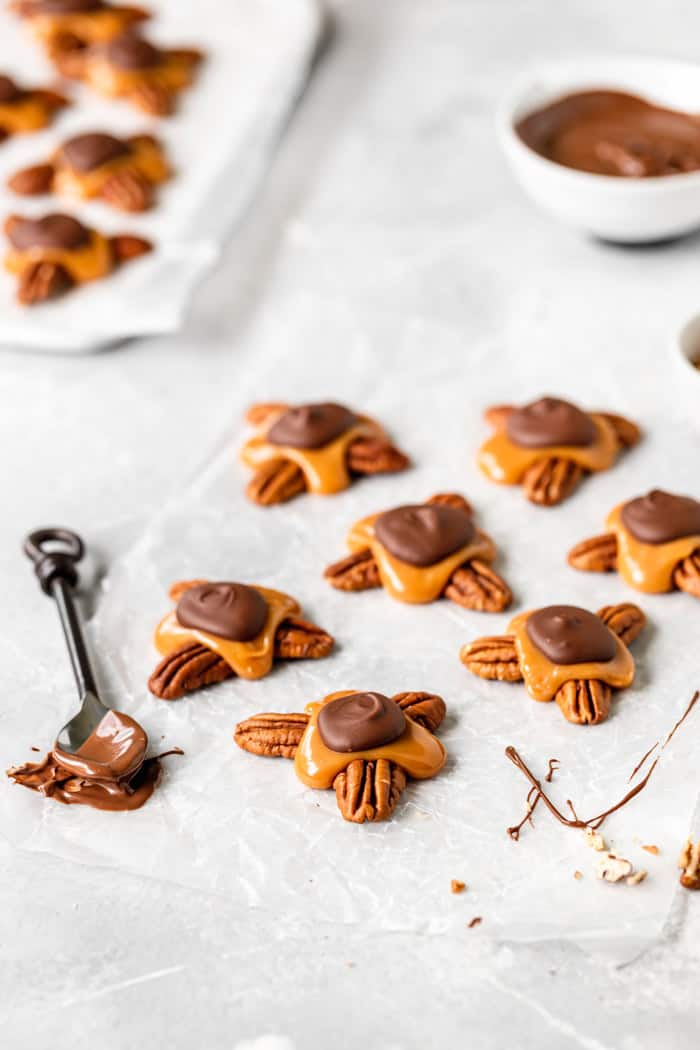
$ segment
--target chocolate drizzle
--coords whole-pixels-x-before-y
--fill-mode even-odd
[[[401,561],[411,565],[422,567],[436,564],[472,541],[476,531],[471,515],[459,508],[441,504],[420,504],[402,506],[381,514],[374,523],[375,536],[387,551]]]
[[[318,730],[325,745],[334,752],[349,753],[370,750],[391,743],[402,735],[406,726],[405,715],[397,703],[384,695],[375,692],[349,694],[328,702],[320,709],[317,720]]]
[[[266,600],[257,589],[240,583],[220,582],[210,582],[191,587],[182,594],[176,606],[176,618],[182,626],[201,630],[231,641],[247,642],[261,633],[266,623],[268,608]]]
[[[599,617],[582,608],[564,605],[556,605],[537,610],[528,617],[525,626],[529,639],[544,656],[554,664],[567,665],[594,662],[607,662],[615,656],[617,650],[616,637]]]
[[[130,152],[129,146],[123,141],[111,135],[103,133],[86,133],[67,140],[60,149],[61,158],[67,166],[78,172],[84,173],[89,172],[119,157],[126,155]]]
[[[35,248],[56,249],[70,251],[83,247],[89,241],[89,230],[72,216],[57,213],[48,215],[40,219],[21,218],[17,217],[9,220],[6,230],[8,238],[13,247],[19,251],[29,250]]]
[[[654,545],[661,544],[685,537],[700,533],[700,502],[690,497],[675,495],[656,488],[644,496],[624,504],[621,511],[621,520],[630,533],[641,542]]]
[[[106,43],[103,47],[103,52],[108,61],[116,67],[126,70],[139,70],[153,68],[160,63],[162,55],[160,50],[142,37],[133,32],[126,32]]]
[[[5,75],[0,75],[0,104],[7,104],[18,100],[22,94],[21,90],[11,78]]]
[[[552,397],[543,397],[522,407],[514,409],[508,416],[506,423],[507,434],[516,445],[527,448],[544,448],[556,446],[583,447],[590,446],[596,439],[596,429],[591,417],[572,403]]]
[[[267,440],[272,444],[297,448],[314,449],[324,447],[347,431],[357,423],[357,416],[343,405],[331,402],[302,405],[290,408],[274,422],[267,433]]]

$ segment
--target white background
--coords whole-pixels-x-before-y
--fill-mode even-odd
[[[238,414],[250,392],[261,399],[322,394],[364,399],[363,408],[377,408],[420,464],[391,491],[420,497],[434,487],[464,488],[508,556],[502,564],[525,603],[531,588],[527,556],[552,567],[531,599],[543,601],[555,583],[593,606],[626,594],[617,579],[579,577],[562,566],[565,548],[599,529],[607,506],[644,484],[691,485],[698,435],[679,420],[678,391],[666,362],[671,329],[697,307],[697,237],[651,250],[601,246],[551,224],[521,199],[502,163],[492,135],[496,99],[526,62],[570,51],[629,48],[695,57],[691,50],[699,19],[689,4],[383,2],[342,4],[337,39],[320,69],[244,229],[201,291],[186,330],[176,338],[71,361],[5,355],[2,360],[2,440],[8,465],[0,551],[5,600],[1,731],[25,717],[27,745],[53,704],[57,727],[71,705],[71,682],[53,612],[17,550],[23,533],[38,524],[55,521],[80,529],[106,566],[122,555],[167,502],[177,503],[215,445],[232,451],[228,492],[236,516],[244,477],[232,454],[239,437]],[[650,797],[664,799],[666,821],[642,798],[610,827],[651,876],[637,889],[596,885],[576,833],[548,825],[543,816],[507,861],[515,893],[538,866],[573,912],[561,926],[562,934],[577,924],[570,882],[590,910],[592,893],[619,900],[621,928],[633,912],[656,929],[639,956],[621,966],[604,949],[578,938],[564,941],[551,926],[563,899],[522,901],[521,916],[536,924],[539,915],[545,940],[521,940],[502,924],[512,906],[471,875],[486,870],[504,847],[502,825],[450,844],[443,879],[425,885],[425,914],[448,920],[420,928],[422,897],[412,900],[406,921],[373,931],[366,922],[330,922],[308,891],[303,923],[291,921],[285,900],[249,910],[234,875],[209,888],[172,870],[142,876],[35,850],[55,830],[59,806],[41,819],[36,839],[16,848],[18,807],[40,801],[8,785],[2,791],[0,981],[7,1038],[21,1047],[49,1037],[54,1047],[109,1047],[166,1039],[172,1047],[233,1048],[264,1033],[284,1035],[276,1050],[363,1042],[371,1047],[474,1046],[622,1048],[694,1045],[697,899],[674,893],[677,841],[690,827],[697,786],[692,723]],[[479,479],[471,459],[479,435],[478,406],[548,391],[640,417],[648,429],[648,441],[615,472],[584,485],[575,500],[545,520],[561,522],[560,550],[539,534],[541,518],[516,493],[495,490]],[[447,697],[462,721],[450,730],[458,754],[469,723],[459,705],[473,698],[498,708],[501,731],[542,733],[542,751],[570,741],[569,763],[598,764],[596,737],[627,772],[641,752],[629,746],[650,712],[655,724],[671,725],[695,684],[689,654],[697,608],[681,594],[647,605],[654,627],[640,649],[640,678],[613,718],[597,731],[564,726],[555,710],[464,679],[464,696]],[[140,556],[123,560],[107,580],[99,636],[111,648],[163,609],[123,609],[123,624],[114,619],[113,594]],[[155,553],[153,579],[134,584],[134,594],[152,596],[182,559],[195,571],[193,534],[165,530],[171,546]],[[369,482],[348,494],[347,512],[335,502],[318,560],[342,541],[342,523],[389,491]],[[484,789],[478,756],[488,756],[492,741],[472,738],[455,785]],[[492,630],[490,619],[443,611],[451,641]],[[313,614],[341,636],[345,606],[314,591]],[[285,763],[270,763],[269,787],[287,807],[294,792]],[[526,793],[509,766],[494,787],[509,804]],[[232,792],[220,833],[235,838],[240,797]],[[344,827],[324,798],[323,816],[356,845],[367,830]],[[256,708],[240,690],[231,694],[230,722]],[[460,790],[419,784],[459,811]],[[638,841],[655,841],[663,848],[659,859],[639,853]],[[389,688],[391,654],[373,658]],[[451,897],[448,880],[463,877],[471,889]],[[191,520],[209,521],[207,506],[194,501]],[[293,507],[294,537],[300,537],[305,509]],[[447,641],[432,672],[444,682]],[[378,866],[389,858],[389,835],[376,853]],[[308,519],[324,523],[325,507],[314,505]],[[276,678],[303,693],[298,675]],[[193,705],[175,708],[172,719],[185,719]],[[485,921],[474,931],[465,924],[477,912]],[[163,783],[174,790],[186,764]],[[582,883],[572,883],[573,867],[586,869]],[[252,569],[262,541],[251,537]],[[231,751],[232,769],[248,758]],[[139,669],[149,652],[132,652]]]

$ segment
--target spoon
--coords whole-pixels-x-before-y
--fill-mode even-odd
[[[81,708],[60,730],[56,739],[55,750],[60,751],[61,765],[72,767],[78,775],[111,779],[128,775],[142,764],[147,745],[146,733],[132,719],[111,709],[100,700],[72,591],[78,581],[77,564],[82,558],[85,550],[83,542],[77,534],[65,528],[44,528],[33,531],[25,540],[23,550],[33,563],[35,573],[44,592],[56,601],[77,687]]]

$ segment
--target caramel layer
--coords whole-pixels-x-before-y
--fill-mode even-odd
[[[616,653],[610,661],[563,665],[554,664],[536,647],[527,634],[526,622],[532,611],[518,614],[509,624],[508,633],[514,636],[525,687],[532,698],[538,701],[551,701],[563,683],[576,679],[584,680],[599,679],[614,688],[625,688],[633,682],[635,669],[633,657],[622,641],[616,637]]]
[[[374,514],[360,521],[353,526],[347,538],[347,544],[351,552],[369,548],[377,562],[381,581],[385,590],[397,600],[413,604],[433,602],[441,595],[455,569],[474,557],[489,562],[494,560],[496,553],[495,546],[490,538],[478,530],[470,544],[460,548],[448,557],[432,565],[421,567],[414,566],[401,561],[387,551],[385,547],[376,539],[373,525],[380,514]]]
[[[167,655],[190,641],[195,640],[220,655],[239,677],[251,680],[263,677],[271,670],[274,657],[275,636],[280,623],[290,616],[299,614],[301,610],[297,602],[284,593],[262,587],[255,587],[268,603],[268,611],[265,625],[259,635],[247,642],[237,642],[222,638],[199,629],[187,628],[179,624],[173,611],[166,615],[155,630],[154,643],[161,655]]]
[[[534,463],[546,458],[555,457],[568,460],[591,472],[603,471],[612,466],[617,457],[619,446],[612,426],[607,420],[597,414],[591,414],[598,433],[595,440],[590,446],[554,446],[542,448],[527,448],[516,445],[509,437],[505,429],[497,432],[480,447],[477,460],[480,469],[493,481],[504,484],[518,484],[526,472]]]
[[[58,170],[55,181],[55,189],[59,194],[76,199],[87,199],[99,196],[106,180],[112,175],[126,170],[138,172],[152,184],[163,183],[169,176],[170,172],[166,161],[161,151],[154,143],[140,140],[127,154],[118,157],[88,172],[81,173],[64,166]]]
[[[117,68],[101,57],[95,57],[86,64],[85,80],[97,91],[109,97],[118,97],[127,96],[145,84],[151,84],[174,91],[180,90],[191,83],[193,75],[193,65],[178,58],[169,56],[165,53],[160,63],[156,67],[139,70],[129,70]]]
[[[51,116],[45,104],[35,97],[29,96],[10,103],[0,104],[0,127],[12,134],[35,131],[46,127],[50,120]]]
[[[295,771],[300,780],[309,787],[317,789],[330,789],[337,775],[353,761],[359,759],[372,761],[385,759],[394,763],[415,779],[426,779],[436,775],[445,763],[446,753],[444,746],[434,735],[407,717],[405,731],[398,739],[386,745],[365,751],[339,753],[332,751],[324,744],[317,727],[318,712],[325,704],[340,697],[353,694],[354,689],[328,695],[323,701],[308,704],[305,710],[310,720],[295,754]]]
[[[619,504],[609,514],[606,523],[606,528],[617,536],[617,561],[619,574],[629,586],[646,593],[658,593],[667,592],[674,589],[673,578],[673,570],[680,561],[689,556],[700,547],[700,534],[684,537],[661,544],[646,544],[634,537],[624,525],[621,518],[623,504]]]
[[[306,449],[272,444],[266,440],[266,434],[275,420],[267,420],[260,434],[246,441],[239,456],[247,466],[256,469],[275,459],[284,459],[292,461],[303,471],[309,491],[318,494],[333,494],[348,488],[351,481],[347,466],[347,450],[350,444],[359,437],[384,438],[385,434],[380,425],[367,417],[361,416],[358,423],[327,445],[317,449]]]
[[[105,237],[93,230],[90,234],[89,242],[83,247],[75,250],[41,247],[37,247],[21,251],[12,250],[5,256],[5,267],[11,273],[17,275],[23,272],[27,266],[35,262],[49,261],[59,264],[65,268],[77,283],[83,283],[100,278],[110,273],[114,265],[112,251],[109,243]]]
[[[51,43],[55,37],[66,34],[75,36],[86,44],[103,43],[121,34],[135,19],[123,9],[117,8],[106,9],[83,13],[77,12],[62,14],[54,14],[42,13],[32,16],[31,23],[32,31],[42,43]]]

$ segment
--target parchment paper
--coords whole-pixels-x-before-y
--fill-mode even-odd
[[[467,639],[503,631],[513,611],[559,601],[591,607],[636,598],[615,575],[580,574],[566,567],[566,552],[577,540],[601,531],[608,508],[657,484],[698,495],[694,432],[664,414],[652,375],[629,378],[635,347],[623,338],[613,358],[596,351],[596,367],[584,369],[585,348],[573,347],[566,361],[540,351],[534,324],[523,317],[526,356],[518,339],[472,345],[466,374],[463,339],[457,330],[412,319],[401,326],[368,306],[356,330],[344,303],[317,295],[282,302],[275,319],[265,315],[250,334],[242,361],[243,383],[231,391],[231,426],[201,468],[106,578],[93,635],[110,701],[145,724],[154,750],[180,744],[185,758],[169,758],[161,789],[142,811],[113,815],[55,805],[7,783],[0,788],[0,818],[8,843],[176,882],[224,896],[240,910],[239,937],[252,943],[261,914],[273,919],[280,934],[310,935],[342,923],[369,937],[379,930],[454,936],[476,915],[484,919],[475,936],[522,940],[565,938],[617,962],[634,956],[682,915],[684,892],[678,888],[676,857],[691,827],[697,791],[697,708],[668,747],[647,790],[602,828],[608,843],[650,874],[638,887],[600,883],[592,875],[596,854],[585,845],[582,832],[558,826],[541,807],[516,844],[504,832],[523,815],[528,784],[503,755],[512,743],[540,775],[551,755],[562,763],[550,790],[561,805],[570,797],[584,818],[600,811],[626,794],[628,775],[650,745],[669,731],[700,681],[697,665],[697,603],[684,594],[638,598],[651,623],[634,647],[638,673],[633,687],[617,696],[609,721],[597,727],[572,727],[553,704],[537,704],[519,686],[481,681],[462,668],[457,651]],[[450,754],[446,769],[432,781],[409,784],[390,823],[354,827],[339,818],[333,793],[305,790],[289,762],[246,755],[231,741],[235,722],[259,711],[302,711],[305,703],[340,688],[436,691],[445,697],[450,714],[440,734]],[[307,615],[337,636],[337,650],[325,661],[288,663],[257,683],[232,680],[174,703],[150,698],[144,683],[157,660],[150,634],[170,605],[165,592],[172,581],[196,576],[237,579],[283,589],[299,598]],[[466,494],[502,552],[496,565],[512,585],[517,600],[507,615],[466,612],[445,601],[425,607],[402,606],[380,591],[349,595],[332,590],[321,577],[324,566],[343,554],[347,527],[366,513],[456,488]],[[245,432],[239,418],[249,400],[339,398],[381,419],[415,460],[415,469],[398,476],[364,480],[334,499],[304,498],[267,511],[248,504],[242,492],[248,475],[235,456]],[[480,418],[484,405],[539,395],[546,389],[592,408],[608,408],[644,421],[647,439],[608,473],[588,479],[565,505],[547,511],[527,504],[520,490],[493,486],[478,474],[473,455],[487,431]],[[30,757],[29,745],[46,746],[73,705],[67,678],[35,665],[26,671],[5,717],[0,756],[5,766]],[[469,884],[462,896],[448,892],[453,877]],[[641,850],[643,844],[657,845],[659,857]]]
[[[106,233],[134,232],[154,240],[156,253],[124,268],[122,272],[66,298],[28,311],[14,303],[14,280],[4,273],[0,280],[0,346],[60,352],[85,352],[131,336],[161,334],[177,330],[193,289],[218,256],[221,245],[260,181],[284,122],[302,86],[322,25],[321,7],[313,0],[226,0],[171,0],[148,5],[158,14],[143,30],[156,43],[201,47],[208,54],[193,87],[182,94],[176,115],[164,120],[149,119],[125,103],[102,99],[80,85],[61,85],[75,101],[50,128],[39,134],[11,138],[0,149],[0,205],[2,212],[35,215],[64,210],[76,214]],[[157,208],[142,217],[119,213],[98,203],[72,203],[56,197],[20,198],[5,189],[6,178],[22,167],[43,161],[63,139],[87,130],[107,130],[117,134],[133,134],[146,129],[163,138],[176,177],[160,189]],[[23,24],[6,12],[1,12],[3,67],[26,83],[46,85],[56,76]]]

